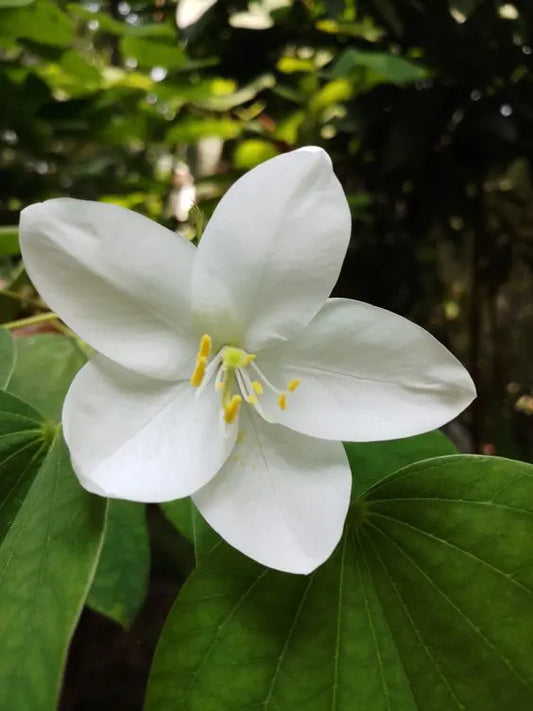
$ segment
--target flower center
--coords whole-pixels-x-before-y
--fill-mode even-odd
[[[215,357],[209,362],[212,346],[212,340],[209,335],[205,334],[201,338],[195,366],[190,382],[194,387],[203,389],[214,377],[214,388],[221,393],[221,414],[225,423],[230,424],[236,419],[243,400],[251,405],[261,412],[260,398],[264,393],[265,387],[277,395],[277,402],[280,409],[285,410],[287,406],[287,391],[292,392],[300,385],[300,379],[293,379],[287,385],[286,390],[282,390],[273,385],[261,370],[255,361],[256,356],[242,349],[231,346],[223,346]]]

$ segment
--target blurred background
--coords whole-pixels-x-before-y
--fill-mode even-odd
[[[533,451],[533,6],[530,0],[256,0],[181,0],[98,1],[0,0],[0,322],[36,315],[43,309],[20,264],[16,226],[20,209],[30,203],[61,195],[111,202],[139,211],[193,239],[201,225],[200,209],[207,219],[228,186],[259,162],[300,145],[317,144],[328,150],[353,211],[353,239],[335,294],[370,302],[404,315],[425,327],[452,350],[471,372],[480,393],[476,402],[449,432],[462,449],[529,460]],[[64,709],[94,708],[97,701],[79,701],[79,677],[97,672],[73,661]],[[138,632],[112,639],[118,659],[135,669]],[[73,653],[82,634],[87,649],[108,623],[94,619],[81,625]],[[113,708],[135,709],[145,679],[142,671],[127,685],[131,698]],[[75,371],[81,363],[71,352],[56,351],[54,368]],[[152,525],[160,549],[178,556],[160,522]],[[43,377],[37,355],[18,380],[27,384],[33,368],[35,385]],[[155,604],[147,627],[159,624]],[[150,593],[167,595],[164,581]],[[169,583],[169,601],[176,589]]]

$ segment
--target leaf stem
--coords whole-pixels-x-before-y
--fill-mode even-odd
[[[56,313],[52,312],[47,312],[2,324],[2,327],[8,330],[12,330],[45,322],[55,320],[59,318]]]

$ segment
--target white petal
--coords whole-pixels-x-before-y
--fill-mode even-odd
[[[465,409],[475,396],[475,387],[468,373],[455,357],[424,329],[396,314],[361,302],[331,298],[306,329],[292,340],[258,355],[257,362],[271,381],[283,388],[291,379],[298,378],[302,382],[295,392],[288,395],[286,411],[280,411],[275,398],[268,391],[260,401],[266,417],[311,436],[348,441],[376,441],[405,437],[429,431],[448,422]]]
[[[181,237],[136,213],[110,204],[68,199],[55,199],[29,206],[22,212],[20,225],[21,247],[25,265],[33,282],[46,302],[69,326],[98,351],[127,368],[156,377],[180,379],[187,376],[186,370],[193,366],[196,345],[191,333],[190,284],[195,248]]]
[[[270,424],[248,410],[241,414],[241,429],[235,449],[218,475],[208,484],[193,496],[194,502],[210,525],[230,544],[248,556],[271,568],[294,573],[309,573],[328,558],[340,539],[350,500],[351,473],[343,446],[339,443],[309,438],[282,427]]]
[[[63,412],[64,435],[70,450],[74,468],[83,486],[88,490],[103,496],[145,502],[162,502],[189,495],[210,480],[224,463],[235,442],[237,426],[230,428],[225,436],[219,421],[219,401],[214,388],[206,388],[199,397],[188,382],[170,383],[130,372],[98,355],[78,373],[66,397]]]
[[[330,159],[321,148],[307,147],[266,161],[246,174],[230,188],[216,209],[199,245],[193,273],[193,308],[199,329],[211,334],[220,345],[229,342],[252,351],[286,338],[309,323],[330,293],[337,279],[348,245],[351,223],[349,209],[341,187],[333,172]]]
[[[215,4],[217,0],[179,0],[176,12],[176,21],[178,28],[183,29],[197,22],[209,8]]]

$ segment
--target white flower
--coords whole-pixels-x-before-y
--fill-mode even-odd
[[[21,242],[26,269],[45,300],[98,354],[76,376],[64,404],[63,427],[75,470],[84,488],[104,496],[156,503],[190,495],[211,526],[232,545],[263,564],[285,571],[307,573],[326,560],[339,540],[350,500],[351,474],[341,440],[368,441],[406,437],[438,427],[462,411],[475,396],[474,384],[461,364],[425,330],[395,314],[357,301],[327,298],[338,276],[349,240],[351,214],[326,152],[311,146],[263,163],[239,180],[221,200],[197,248],[170,231],[133,212],[107,204],[67,199],[52,200],[24,209],[21,219]]]

